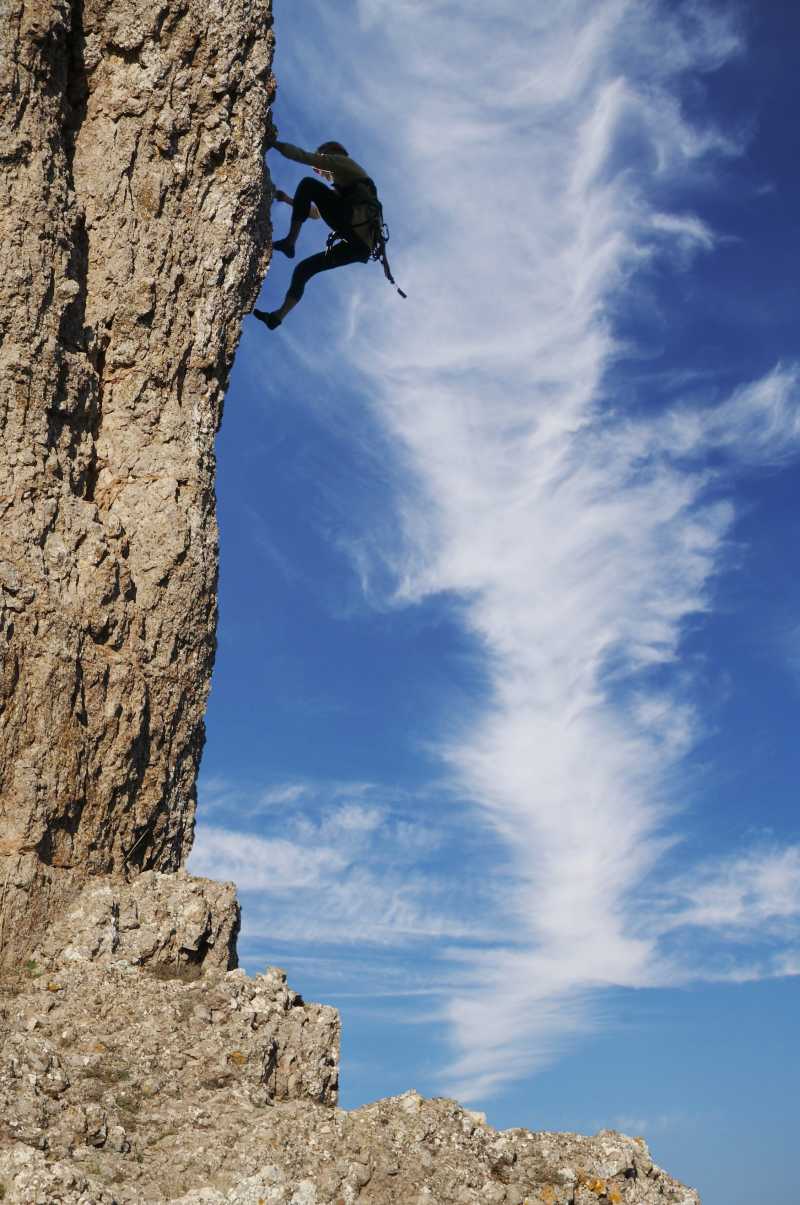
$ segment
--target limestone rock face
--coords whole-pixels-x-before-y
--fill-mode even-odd
[[[287,986],[283,972],[273,968],[250,980],[239,970],[224,973],[208,967],[198,978],[179,966],[159,965],[153,975],[120,958],[112,963],[77,961],[68,954],[58,968],[49,970],[30,959],[22,974],[0,986],[0,1152],[0,1198],[32,1201],[25,1176],[14,1169],[28,1166],[21,1148],[46,1154],[48,1163],[61,1162],[66,1182],[76,1180],[86,1159],[97,1168],[111,1160],[100,1176],[124,1181],[123,1200],[142,1201],[141,1187],[154,1179],[143,1163],[158,1163],[156,1195],[179,1183],[188,1158],[199,1160],[188,1181],[199,1184],[219,1162],[227,1160],[231,1131],[217,1126],[220,1108],[232,1108],[244,1136],[266,1109],[281,1101],[305,1101],[333,1107],[337,1099],[339,1018],[334,1008],[307,1004]],[[184,1153],[172,1141],[180,1134],[190,1144]],[[80,1199],[46,1194],[43,1201]]]
[[[176,869],[184,861],[192,838],[196,773],[204,738],[203,719],[215,647],[217,557],[213,442],[242,315],[255,299],[269,249],[268,183],[262,157],[273,90],[270,0],[5,0],[0,23],[0,544],[0,918],[0,959],[9,963],[28,949],[62,900],[87,876]]]
[[[0,1000],[0,1181],[7,1203],[135,1205],[179,1200],[183,1205],[490,1205],[699,1205],[699,1197],[655,1166],[644,1140],[604,1131],[595,1136],[493,1130],[482,1117],[448,1100],[427,1100],[412,1092],[349,1112],[335,1108],[338,1023],[334,1010],[304,1005],[275,969],[248,981],[240,970],[191,982],[156,979],[122,962],[108,968],[68,966],[52,976],[31,965],[26,979]]]
[[[236,944],[240,915],[234,884],[196,878],[182,871],[172,875],[146,870],[128,884],[106,879],[92,881],[76,895],[32,951],[30,962],[50,968],[90,962],[105,966],[123,960],[133,965],[176,975],[200,969],[231,970],[237,966]]]

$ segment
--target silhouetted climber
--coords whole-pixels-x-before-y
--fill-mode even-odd
[[[382,262],[387,279],[394,284],[386,257],[385,244],[388,237],[375,184],[362,167],[355,162],[340,143],[331,141],[321,144],[315,152],[308,152],[290,144],[275,140],[271,145],[287,158],[311,166],[318,175],[332,182],[332,188],[311,176],[300,181],[293,199],[281,190],[276,190],[275,199],[292,204],[291,224],[288,235],[273,243],[273,250],[282,251],[289,259],[294,258],[296,241],[303,223],[309,218],[322,218],[332,230],[326,250],[301,261],[295,269],[283,303],[277,310],[270,312],[254,309],[252,314],[274,330],[302,297],[308,281],[316,274],[353,263],[365,263],[374,257]]]

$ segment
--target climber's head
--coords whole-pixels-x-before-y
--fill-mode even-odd
[[[324,154],[331,154],[347,156],[348,152],[341,143],[334,141],[328,141],[318,146],[317,153]]]

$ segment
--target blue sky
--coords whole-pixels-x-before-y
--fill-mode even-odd
[[[537,3],[428,0],[276,1],[277,122],[282,138],[308,147],[338,138],[377,180],[391,231],[392,267],[409,300],[400,300],[375,266],[355,265],[314,281],[278,333],[246,320],[219,437],[220,626],[192,870],[237,881],[244,908],[243,963],[252,970],[277,962],[307,996],[337,1004],[344,1020],[343,1104],[407,1089],[459,1095],[499,1125],[592,1131],[607,1125],[646,1134],[658,1162],[699,1189],[706,1205],[744,1205],[764,1194],[792,1199],[800,932],[797,706],[800,677],[797,484],[800,414],[797,93],[795,57],[800,11],[788,4]],[[260,297],[267,309],[281,300],[291,266],[277,256]],[[303,169],[270,153],[274,181],[291,193]],[[319,226],[306,225],[299,253],[318,250]],[[272,217],[282,235],[289,211],[278,205]]]

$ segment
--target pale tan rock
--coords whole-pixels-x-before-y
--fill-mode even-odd
[[[136,966],[169,968],[175,973],[201,967],[231,970],[237,965],[236,942],[241,917],[234,885],[190,876],[184,871],[171,875],[146,870],[127,883],[112,879],[94,879],[76,895],[31,953],[31,958],[44,966],[54,967],[75,962],[109,963],[124,960]]]
[[[339,1020],[336,1009],[307,1003],[287,986],[284,973],[272,967],[252,980],[237,970],[224,973],[205,966],[205,974],[196,978],[193,966],[176,967],[161,963],[150,973],[121,959],[111,963],[102,955],[98,961],[67,959],[56,969],[29,961],[22,975],[0,987],[0,1146],[10,1141],[46,1151],[53,1158],[87,1162],[101,1157],[90,1152],[103,1150],[114,1166],[138,1167],[136,1156],[178,1134],[189,1132],[213,1153],[212,1165],[227,1158],[223,1148],[231,1136],[214,1121],[220,1107],[232,1107],[240,1125],[247,1127],[267,1107],[280,1101],[303,1100],[333,1106],[338,1098]],[[169,1159],[163,1173],[173,1175]]]
[[[604,1131],[594,1137],[513,1130],[499,1133],[451,1100],[427,1100],[413,1092],[350,1112],[334,1108],[338,1018],[333,1010],[303,1004],[277,970],[250,980],[239,971],[189,981],[160,979],[135,968],[92,963],[65,968],[55,980],[33,968],[15,996],[0,996],[6,1037],[0,1055],[0,1176],[8,1202],[27,1201],[34,1181],[67,1205],[88,1199],[119,1203],[178,1200],[184,1205],[302,1205],[406,1205],[410,1202],[437,1205],[699,1205],[699,1197],[656,1168],[643,1141]],[[294,1055],[307,1072],[314,1064],[327,1066],[327,1078],[305,1080],[299,1093],[288,1069]],[[35,1037],[25,1021],[37,1018]]]
[[[89,876],[178,869],[188,854],[193,829],[196,777],[215,642],[217,558],[213,443],[241,319],[256,297],[269,249],[268,182],[262,158],[273,90],[271,0],[83,0],[7,0],[0,25],[0,255],[0,814],[0,960],[11,962],[28,948],[74,887]]]

